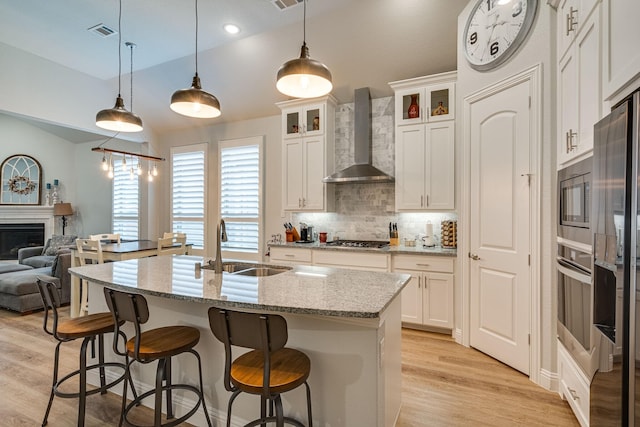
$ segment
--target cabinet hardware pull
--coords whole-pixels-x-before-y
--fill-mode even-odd
[[[295,257],[295,255],[293,254],[283,254],[287,257]]]
[[[420,205],[422,207],[424,207],[424,196],[422,195],[421,194],[420,199],[421,200]]]
[[[577,148],[577,144],[573,144],[574,137],[577,137],[577,132],[575,132],[571,129],[568,129],[570,130],[566,133],[567,147],[567,153],[571,152],[572,151]]]
[[[568,390],[573,400],[579,400],[580,398],[575,389],[569,388],[571,387],[567,387]]]
[[[425,267],[429,267],[429,264],[420,263],[416,263],[417,266]]]
[[[302,207],[302,200],[303,199],[299,198],[299,208]]]
[[[476,254],[469,253],[469,258],[471,258],[473,260],[480,260],[480,257]]]
[[[566,36],[570,36],[569,35],[571,31],[575,31],[575,28],[578,23],[576,18],[575,20],[575,15],[577,14],[578,10],[573,8],[571,5],[569,13],[566,16]]]

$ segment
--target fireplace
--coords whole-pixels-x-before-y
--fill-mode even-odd
[[[10,223],[8,224],[0,224],[0,260],[14,260],[18,259],[18,249],[23,247],[44,246],[45,227],[43,223]]]

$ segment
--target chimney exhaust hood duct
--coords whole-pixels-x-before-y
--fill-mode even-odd
[[[354,156],[355,164],[324,178],[322,182],[329,183],[337,183],[358,182],[362,183],[375,182],[393,182],[395,179],[372,165],[372,135],[371,112],[371,101],[369,88],[361,88],[355,90],[355,116],[354,139]]]

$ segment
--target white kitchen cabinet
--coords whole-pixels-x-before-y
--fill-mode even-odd
[[[433,257],[414,255],[393,255],[392,260],[392,272],[406,273],[411,275],[410,281],[403,290],[401,295],[402,301],[402,321],[409,324],[428,326],[446,329],[452,329],[454,324],[454,307],[453,303],[454,281],[454,259],[446,257]]]
[[[395,94],[396,120],[396,163],[395,199],[397,211],[408,211],[449,210],[455,208],[455,105],[455,89],[456,71],[389,83]],[[412,99],[420,104],[418,118],[409,118],[408,109]],[[434,105],[446,108],[442,114],[435,114]]]
[[[442,210],[453,209],[455,205],[455,177],[454,170],[455,142],[454,121],[447,121],[422,125],[401,126],[396,128],[396,210]]]
[[[558,6],[556,18],[557,20],[557,50],[559,58],[563,57],[572,42],[576,39],[576,35],[580,32],[586,21],[596,5],[602,0],[561,0]]]
[[[609,99],[615,95],[635,78],[640,77],[640,50],[637,43],[640,39],[640,26],[638,22],[640,15],[640,0],[604,0],[602,5],[603,11],[603,91],[604,99]],[[631,87],[626,92],[630,92],[637,87]]]
[[[558,364],[559,392],[562,398],[568,402],[577,419],[582,427],[587,427],[589,424],[590,397],[589,380],[574,361],[561,342],[557,341],[558,351]]]
[[[579,157],[586,155],[593,150],[593,126],[602,116],[601,51],[601,41],[600,20],[601,10],[599,6],[594,9],[571,42],[565,54],[560,60],[558,67],[558,115],[559,121],[558,130],[557,159],[559,168]]]
[[[298,264],[311,265],[312,261],[312,251],[308,248],[296,248],[288,246],[270,246],[270,261],[275,264],[281,264],[296,265]]]
[[[396,125],[400,126],[421,123],[427,123],[455,119],[455,88],[456,72],[449,72],[432,76],[422,77],[390,83],[395,92],[395,111]],[[414,116],[410,113],[415,110]]]
[[[282,102],[277,104],[282,110],[282,191],[283,209],[289,211],[333,211],[334,199],[334,185],[321,182],[323,178],[334,171],[334,144],[335,112],[336,100],[330,95],[324,97],[311,100],[297,100]]]
[[[340,251],[326,250],[313,250],[313,265],[335,267],[361,270],[380,271],[389,272],[390,264],[390,254],[370,252],[349,252],[349,250]]]

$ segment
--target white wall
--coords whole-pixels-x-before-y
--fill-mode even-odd
[[[208,143],[209,147],[208,204],[208,218],[205,231],[206,232],[205,255],[212,257],[215,253],[215,240],[216,224],[219,219],[218,180],[218,141],[264,135],[264,189],[265,195],[264,202],[265,222],[263,235],[267,241],[271,234],[282,233],[281,200],[281,127],[280,115],[239,122],[212,125],[207,127],[186,129],[161,135],[159,139],[160,156],[168,158],[161,170],[161,188],[169,189],[169,185],[170,147],[204,143]],[[155,203],[158,225],[161,230],[168,229],[170,218],[169,208],[170,204],[168,191],[164,191],[157,195]],[[263,245],[263,251],[267,248]]]
[[[95,124],[95,114],[102,109],[113,108],[117,93],[117,79],[106,81],[95,78],[4,44],[0,42],[0,66],[2,66],[2,77],[0,81],[0,110],[29,117],[34,117],[44,122],[59,124],[71,128],[111,136],[112,133],[98,128]],[[148,128],[142,132],[122,135],[122,139],[137,141],[153,140],[153,135]]]
[[[10,156],[17,154],[26,154],[36,159],[41,164],[43,189],[46,182],[53,183],[54,179],[59,179],[61,200],[72,204],[74,215],[69,217],[65,233],[83,236],[111,231],[112,193],[111,181],[100,168],[102,155],[91,151],[92,147],[98,146],[103,140],[79,144],[74,143],[52,134],[24,121],[8,115],[0,114],[0,152],[0,162]],[[155,221],[153,217],[147,220],[148,200],[153,197],[155,187],[150,186],[151,195],[148,195],[146,179],[141,179],[141,238],[156,236],[149,236],[147,224],[152,224],[155,228]],[[108,146],[116,146],[120,149],[143,153],[146,147],[134,142],[116,140],[110,142]],[[61,221],[56,219],[54,233],[61,234]],[[44,193],[41,194],[41,203],[44,204]]]
[[[0,114],[0,158],[0,162],[13,155],[22,154],[31,156],[40,163],[42,175],[40,180],[43,184],[48,182],[53,184],[54,179],[58,179],[60,186],[60,196],[62,201],[74,203],[76,199],[76,182],[74,152],[74,145],[70,142],[57,137],[13,117]],[[54,233],[61,234],[61,221],[56,221]],[[70,234],[74,231],[71,219],[65,232]],[[44,193],[41,193],[41,203],[44,203]]]
[[[467,19],[476,0],[472,0],[459,16],[458,23],[458,77],[456,97],[458,111],[462,111],[464,98],[477,91],[538,64],[542,64],[542,98],[541,161],[540,221],[539,226],[541,251],[535,255],[540,261],[539,279],[541,290],[541,310],[539,314],[542,320],[540,325],[541,345],[539,349],[541,370],[547,373],[556,372],[555,305],[555,281],[552,262],[554,258],[556,228],[555,223],[555,165],[556,161],[555,148],[555,62],[555,11],[543,1],[539,1],[539,9],[532,31],[519,52],[499,68],[486,72],[478,72],[469,67],[463,52],[461,39]],[[457,170],[462,171],[462,151],[465,147],[463,139],[465,125],[459,116],[456,122],[457,154]],[[468,279],[468,271],[456,282],[456,328],[461,328],[462,308],[461,282]],[[458,196],[457,206],[465,206],[465,200],[470,195],[462,193],[459,185],[456,192]],[[464,256],[464,243],[458,259],[463,266],[468,262]],[[465,213],[460,211],[460,221],[465,222]],[[462,237],[468,246],[468,234]]]

